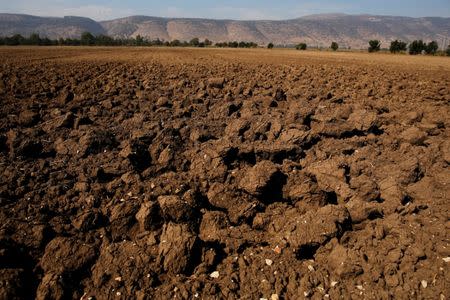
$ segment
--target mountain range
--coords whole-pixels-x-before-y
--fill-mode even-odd
[[[270,42],[280,45],[291,45],[304,42],[311,46],[328,47],[332,41],[337,41],[341,47],[366,48],[369,39],[379,39],[382,43],[382,47],[387,47],[391,40],[400,39],[407,42],[417,39],[421,39],[427,41],[436,40],[441,47],[446,46],[450,38],[450,18],[436,17],[428,17],[418,18],[394,16],[331,14],[312,15],[288,20],[269,20],[247,21],[182,18],[168,18],[144,16],[133,16],[111,20],[98,22],[88,18],[71,16],[61,17],[42,17],[19,14],[10,14],[0,13],[0,36],[9,36],[17,33],[27,36],[33,32],[52,39],[61,38],[75,38],[80,36],[82,32],[87,31],[95,35],[104,34],[118,38],[127,38],[139,35],[149,39],[159,39],[169,41],[177,39],[182,41],[191,39],[195,37],[202,39],[208,38],[214,42],[235,41],[251,41],[262,45]]]

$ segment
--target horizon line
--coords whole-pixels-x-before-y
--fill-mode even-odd
[[[143,15],[131,15],[109,19],[101,20],[97,20],[93,18],[87,17],[80,15],[49,16],[42,15],[38,15],[23,13],[1,12],[0,11],[0,15],[16,15],[29,16],[43,18],[58,18],[62,19],[68,17],[76,17],[89,19],[96,22],[105,22],[135,17],[143,17],[164,19],[193,20],[203,20],[226,21],[238,21],[247,22],[266,21],[273,22],[284,21],[288,21],[300,19],[307,17],[322,16],[352,16],[356,17],[361,16],[384,17],[388,17],[407,18],[414,19],[433,18],[450,19],[450,16],[446,17],[440,16],[426,16],[416,17],[396,15],[371,14],[369,13],[351,14],[338,12],[328,13],[308,14],[293,18],[281,19],[244,19],[222,18],[193,17],[173,17],[165,16]]]

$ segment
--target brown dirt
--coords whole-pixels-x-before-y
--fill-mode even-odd
[[[446,58],[336,53],[252,50],[45,48],[1,48],[0,73],[0,299],[169,299],[342,299],[447,299],[450,294],[449,196],[450,176],[450,60]]]

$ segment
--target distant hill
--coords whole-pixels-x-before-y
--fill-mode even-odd
[[[106,34],[106,32],[102,25],[91,19],[82,17],[68,16],[62,18],[52,17],[42,17],[19,14],[0,14],[0,36],[9,36],[18,33],[27,36],[33,33],[39,33],[40,35],[55,39],[61,37],[79,37],[83,31],[87,31],[96,34]]]
[[[391,40],[398,39],[409,41],[416,39],[422,39],[426,41],[435,40],[440,44],[447,44],[450,37],[450,18],[431,17],[417,18],[390,16],[360,15],[332,14],[312,15],[290,20],[274,21],[265,20],[257,21],[246,21],[176,18],[166,18],[142,16],[134,16],[107,21],[97,22],[88,18],[76,17],[68,17],[60,18],[10,14],[0,14],[0,35],[5,36],[17,33],[28,36],[32,31],[51,38],[68,37],[78,37],[84,31],[88,31],[94,34],[105,34],[115,37],[127,38],[139,35],[152,39],[175,40],[189,40],[195,37],[202,39],[207,38],[215,42],[232,41],[251,41],[263,44],[270,42],[287,45],[305,42],[311,46],[323,46],[328,47],[331,41],[337,41],[341,47],[366,48],[368,39],[380,39],[386,48]]]

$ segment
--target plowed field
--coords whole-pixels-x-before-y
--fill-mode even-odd
[[[0,48],[0,299],[344,299],[447,299],[450,295],[450,58],[358,53],[303,52],[284,50],[263,50],[123,48]]]

